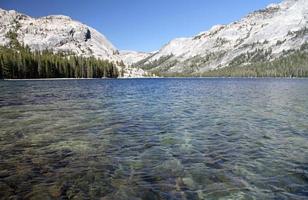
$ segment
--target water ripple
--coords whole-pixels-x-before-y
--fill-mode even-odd
[[[121,199],[238,199],[308,199],[308,79],[133,79],[128,80],[12,81],[0,81],[0,199],[100,199],[104,200]]]

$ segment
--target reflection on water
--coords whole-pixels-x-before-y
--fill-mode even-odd
[[[130,80],[87,80],[53,81],[0,81],[0,199],[100,199],[104,200],[147,199],[307,199],[308,192],[308,80],[274,79],[135,79]]]

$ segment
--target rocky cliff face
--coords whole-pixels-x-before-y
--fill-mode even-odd
[[[48,49],[57,52],[64,52],[86,57],[93,56],[97,58],[103,59],[116,62],[121,62],[124,57],[124,61],[128,60],[128,65],[131,64],[131,60],[135,62],[139,61],[138,58],[142,59],[146,56],[139,56],[137,52],[133,53],[136,57],[129,56],[126,54],[120,55],[118,50],[108,41],[106,37],[94,29],[77,21],[73,20],[69,17],[60,15],[55,15],[38,18],[37,19],[17,12],[12,10],[8,11],[0,9],[0,45],[5,46],[11,41],[7,36],[8,31],[13,31],[17,33],[17,39],[21,44],[28,45],[31,49],[40,51]],[[141,69],[133,69],[127,66],[125,68],[125,73],[132,77],[136,76],[139,77],[147,74]]]
[[[248,55],[246,60],[242,59],[242,64],[253,62],[253,57],[260,59],[265,59],[270,60],[278,57],[289,50],[295,49],[299,49],[301,45],[308,41],[308,0],[286,0],[279,4],[270,4],[267,8],[252,13],[240,20],[228,25],[217,25],[213,27],[208,31],[203,32],[193,37],[187,38],[178,38],[169,42],[156,53],[137,63],[135,65],[149,70],[163,72],[197,73],[220,67],[225,67],[244,55]]]
[[[73,20],[69,17],[60,15],[49,16],[36,19],[14,11],[7,11],[0,9],[0,45],[5,45],[10,41],[6,36],[5,38],[7,32],[16,29],[19,42],[29,46],[33,50],[41,50],[49,49],[58,52],[71,52],[77,55],[88,56],[94,56],[102,59],[106,59],[116,61],[120,60],[119,54],[116,48],[107,40],[105,36],[101,34],[96,30],[81,23]]]

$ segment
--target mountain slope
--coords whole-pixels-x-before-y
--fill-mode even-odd
[[[210,70],[229,66],[237,61],[237,65],[245,65],[260,61],[273,60],[283,55],[289,51],[291,52],[299,48],[308,41],[308,0],[286,0],[279,4],[270,4],[267,8],[252,13],[238,21],[227,25],[216,25],[208,31],[203,32],[193,37],[187,38],[178,38],[169,42],[156,53],[133,65],[155,72],[176,73],[183,73],[187,74],[202,73]]]
[[[17,26],[18,41],[23,44],[28,46],[33,50],[37,50],[41,51],[47,49],[53,50],[55,52],[71,52],[77,55],[88,56],[94,56],[98,58],[116,61],[120,60],[117,49],[106,39],[106,37],[94,29],[72,19],[66,16],[56,15],[49,16],[36,19],[12,10],[8,11],[0,9],[0,45],[5,45],[10,41],[6,36],[7,32],[14,30]]]
[[[56,53],[64,52],[67,53],[71,53],[77,56],[88,57],[93,57],[110,61],[123,66],[122,59],[128,62],[126,67],[118,66],[118,70],[123,72],[123,77],[140,77],[149,75],[144,70],[140,69],[135,69],[129,66],[132,61],[136,62],[146,57],[149,54],[140,54],[136,52],[127,54],[128,52],[120,55],[119,51],[108,40],[105,36],[94,29],[86,25],[74,20],[67,16],[59,15],[54,15],[38,18],[37,19],[17,12],[13,10],[7,11],[0,8],[0,46],[8,46],[11,39],[8,35],[12,33],[17,34],[17,39],[19,43],[28,46],[32,51],[36,50],[37,51],[50,50]]]

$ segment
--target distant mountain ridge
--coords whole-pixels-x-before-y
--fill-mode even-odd
[[[141,60],[146,58],[151,55],[152,55],[152,53],[140,52],[128,50],[121,50],[120,53],[121,58],[125,64],[130,65],[131,65]]]
[[[235,63],[238,65],[248,65],[258,61],[270,61],[285,55],[290,52],[300,49],[308,40],[308,0],[285,0],[278,4],[270,4],[267,8],[260,10],[254,12],[236,22],[226,25],[216,25],[209,30],[192,37],[186,38],[178,38],[171,41],[160,49],[159,51],[136,63],[134,65],[153,72],[193,74],[206,72],[206,71],[230,66]]]

